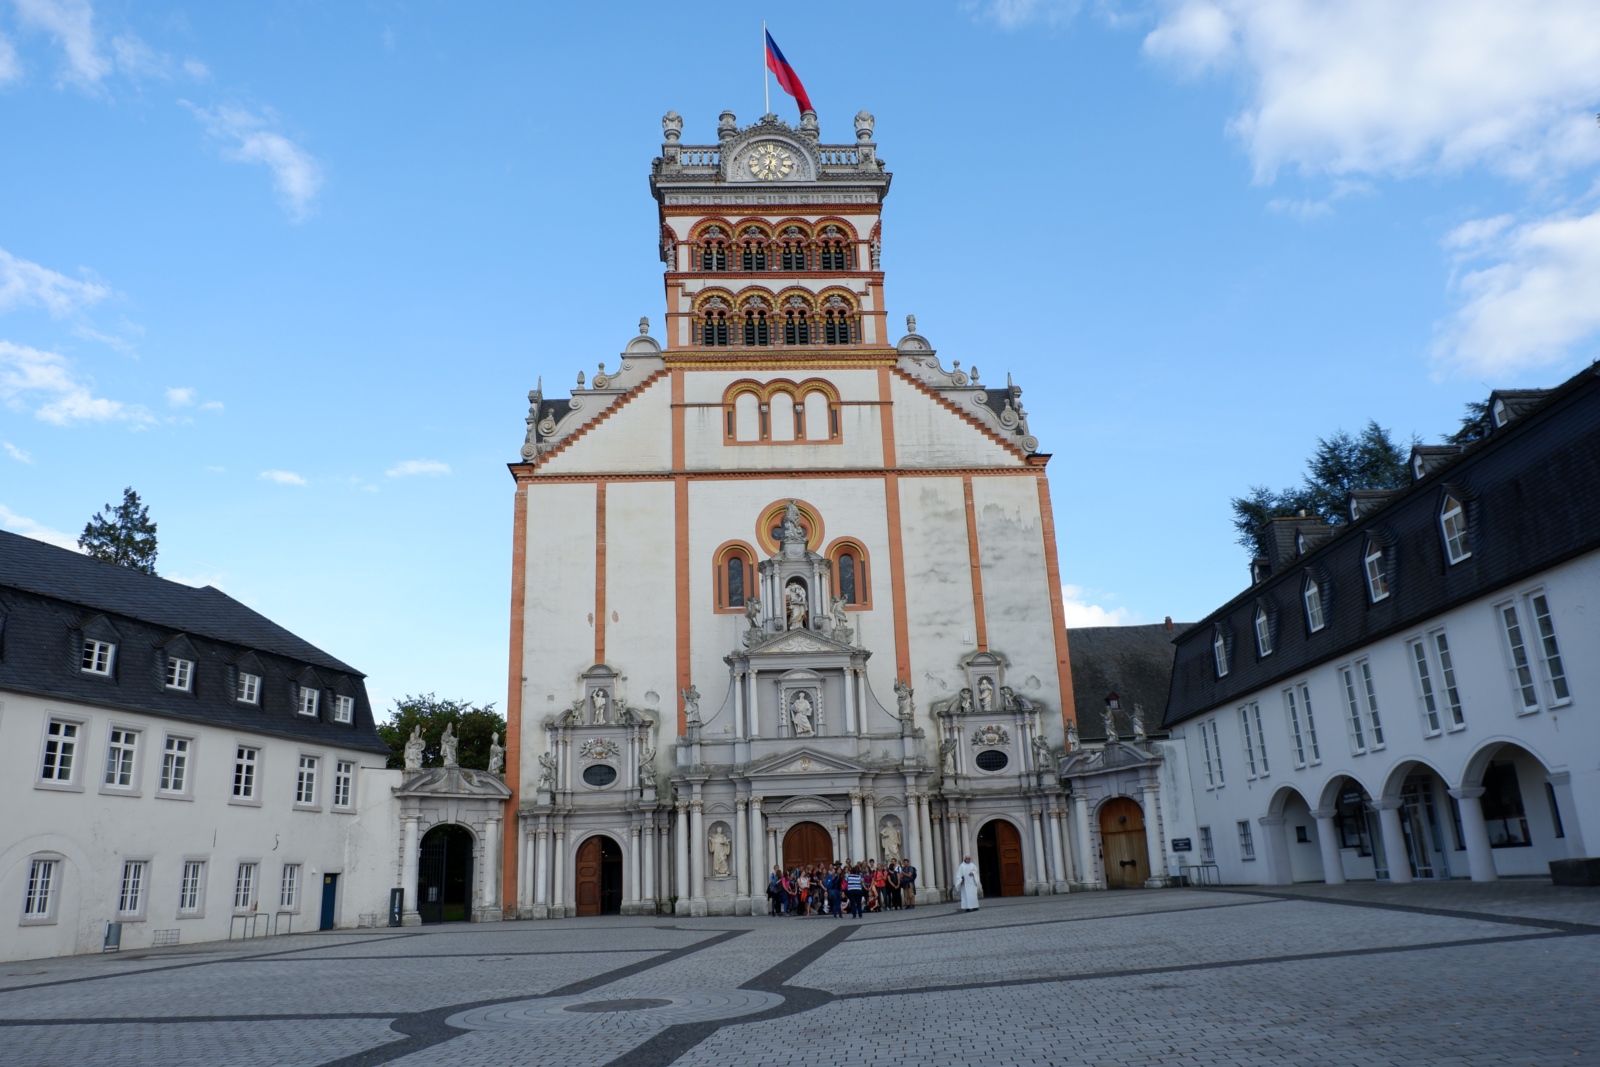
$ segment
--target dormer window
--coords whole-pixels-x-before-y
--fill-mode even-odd
[[[192,689],[194,662],[188,659],[172,657],[167,659],[165,684],[166,688],[187,692]]]
[[[1297,555],[1303,555],[1307,549],[1307,542],[1304,534],[1296,532],[1296,547]]]
[[[1229,669],[1227,650],[1227,641],[1220,627],[1215,630],[1213,644],[1214,663],[1217,677],[1222,678],[1228,675]]]
[[[1504,427],[1510,420],[1508,410],[1503,399],[1497,398],[1494,402],[1492,409],[1493,420],[1496,428]]]
[[[318,714],[320,690],[310,685],[300,685],[298,695],[297,710],[300,715],[314,717]]]
[[[259,703],[261,677],[255,674],[241,671],[237,674],[236,689],[236,698],[238,702],[254,705]]]
[[[354,698],[347,695],[340,695],[335,698],[333,717],[335,723],[347,724],[353,722],[354,712]]]
[[[1255,616],[1254,624],[1259,656],[1264,657],[1270,655],[1273,651],[1273,646],[1270,619],[1264,607],[1258,606]]]
[[[93,639],[85,639],[81,659],[81,669],[85,673],[109,677],[112,672],[116,645],[112,643]]]
[[[1320,587],[1314,578],[1307,576],[1303,592],[1307,625],[1310,632],[1318,632],[1326,626],[1326,620],[1323,599]]]
[[[1452,495],[1446,493],[1441,507],[1440,522],[1449,561],[1453,565],[1467,558],[1472,554],[1465,513],[1462,504]]]
[[[1375,603],[1389,596],[1389,587],[1385,573],[1384,548],[1375,542],[1369,542],[1364,557],[1365,574],[1370,600]]]

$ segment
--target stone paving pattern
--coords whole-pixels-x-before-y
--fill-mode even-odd
[[[1509,881],[1484,886],[1467,883],[1118,892],[989,901],[974,915],[944,905],[856,920],[609,918],[316,934],[130,953],[0,964],[0,1060],[6,1067],[256,1065],[355,1067],[506,1067],[517,1064],[713,1065],[759,1063],[1133,1065],[1428,1065],[1600,1064],[1600,893]],[[568,1007],[628,999],[647,1002],[625,1010],[569,1011]]]

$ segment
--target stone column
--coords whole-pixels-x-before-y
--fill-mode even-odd
[[[962,812],[959,817],[961,844],[961,852],[963,857],[973,855],[970,813]]]
[[[1316,821],[1319,847],[1325,883],[1331,885],[1344,884],[1346,880],[1343,871],[1341,854],[1339,848],[1337,828],[1335,822],[1336,808],[1312,809],[1311,814]]]
[[[672,843],[670,808],[664,824],[657,826],[657,856],[659,867],[658,893],[657,897],[658,901],[669,898],[677,892],[673,885],[673,873],[675,862],[675,853]]]
[[[531,840],[525,821],[519,815],[516,822],[517,832],[517,872],[515,906],[517,918],[523,918],[531,905]]]
[[[859,862],[865,859],[862,826],[862,804],[864,793],[858,790],[854,790],[849,793],[850,803],[850,858],[852,862]]]
[[[1151,881],[1158,880],[1162,886],[1166,884],[1167,874],[1164,849],[1162,843],[1162,829],[1160,817],[1159,788],[1155,783],[1141,785],[1144,812]],[[1287,869],[1288,853],[1285,849],[1285,864]]]
[[[734,914],[739,915],[750,914],[750,892],[749,863],[748,800],[739,797],[736,801],[736,814],[734,840],[732,844],[732,853],[733,866],[736,876],[736,896]]]
[[[913,865],[919,868],[924,865],[920,847],[919,816],[912,784],[908,783],[905,793],[906,803],[906,821],[902,829],[901,859],[909,859]]]
[[[502,918],[501,897],[503,879],[501,868],[503,850],[501,846],[501,817],[491,816],[486,819],[484,842],[484,868],[485,880],[482,892],[482,908],[491,914],[491,918]]]
[[[1092,856],[1092,841],[1089,822],[1087,796],[1076,790],[1072,793],[1076,865],[1081,883],[1091,888],[1104,887],[1096,876]]]
[[[702,916],[706,914],[706,906],[704,890],[706,858],[706,838],[703,801],[696,799],[690,801],[690,845],[691,915]]]
[[[1498,877],[1480,801],[1486,790],[1479,786],[1448,790],[1450,795],[1456,798],[1461,815],[1462,832],[1468,855],[1468,864],[1472,881],[1496,881]]]
[[[758,708],[758,670],[752,666],[747,672],[748,686],[748,693],[746,702],[747,716],[747,737],[756,738],[760,736]]]
[[[768,867],[781,863],[781,850],[776,829],[769,826],[767,833],[767,847],[766,854]]]
[[[865,816],[864,826],[865,848],[863,858],[876,860],[880,863],[884,860],[879,854],[878,843],[878,828],[875,807],[875,793],[869,791],[864,794]]]
[[[1066,875],[1063,869],[1064,849],[1064,840],[1061,809],[1053,805],[1041,814],[1041,828],[1047,825],[1050,844],[1050,869],[1049,876],[1053,884],[1065,888]]]
[[[1546,778],[1555,796],[1558,815],[1560,819],[1569,858],[1580,858],[1586,855],[1582,819],[1571,788],[1570,771],[1549,773]]]
[[[1381,831],[1390,881],[1397,884],[1408,884],[1413,881],[1407,849],[1400,817],[1401,800],[1397,798],[1385,798],[1373,802],[1379,813]],[[1463,819],[1465,831],[1465,815],[1463,811]]]
[[[1268,815],[1259,817],[1258,821],[1261,827],[1261,842],[1266,854],[1268,884],[1292,884],[1292,874],[1285,827],[1285,818],[1280,815]]]
[[[916,796],[915,801],[919,816],[919,857],[917,864],[919,871],[918,890],[936,894],[938,886],[937,870],[938,866],[933,845],[934,836],[927,793],[919,792]],[[929,902],[935,901],[937,897],[932,897]]]
[[[402,818],[403,838],[402,869],[402,884],[404,900],[402,907],[402,926],[420,925],[421,921],[417,898],[419,881],[420,835],[420,814],[403,814]]]
[[[760,911],[753,901],[764,898],[767,881],[765,858],[765,827],[761,807],[762,797],[752,796],[749,801],[748,825],[745,837],[748,866],[748,883],[752,898],[752,914]]]
[[[656,831],[652,814],[642,828],[642,868],[643,878],[642,895],[645,914],[655,914],[657,910],[656,875],[657,858]]]
[[[1043,811],[1031,812],[1029,820],[1032,834],[1035,854],[1036,892],[1041,895],[1048,893],[1051,879],[1051,872],[1047,870],[1044,840],[1043,825],[1045,815]]]
[[[956,887],[954,872],[962,861],[961,821],[958,814],[952,810],[947,810],[945,820],[948,833],[948,854],[946,858],[946,867],[947,883],[953,891]]]
[[[744,710],[744,672],[736,672],[734,678],[733,692],[734,700],[734,731],[736,739],[742,739],[746,737]]]
[[[549,830],[541,826],[537,831],[534,885],[534,898],[535,918],[548,918],[549,860]]]
[[[689,885],[689,849],[688,806],[686,801],[678,801],[676,805],[676,828],[675,833],[676,855],[676,869],[674,889],[678,897],[676,908],[676,915],[691,915]]]
[[[853,735],[857,733],[855,704],[854,697],[854,668],[846,667],[843,674],[844,732]]]
[[[551,910],[555,917],[565,917],[566,911],[564,888],[565,872],[565,831],[558,829],[553,831],[552,846],[553,852]]]
[[[640,902],[643,856],[641,846],[641,831],[639,826],[634,825],[629,828],[629,848],[628,863],[627,902],[633,905],[636,912]]]

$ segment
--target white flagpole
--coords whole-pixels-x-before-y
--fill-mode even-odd
[[[766,59],[767,51],[767,30],[765,20],[762,20],[762,27],[763,39],[761,48],[763,60],[763,78],[765,113],[770,115],[770,78]]]

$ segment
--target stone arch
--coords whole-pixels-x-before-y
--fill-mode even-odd
[[[584,834],[571,846],[574,912],[579,916],[621,914],[627,850],[619,835],[609,830],[595,830]]]
[[[986,896],[1020,896],[1026,892],[1027,843],[1030,839],[1028,829],[1008,813],[993,813],[979,816],[973,839],[980,879]]]
[[[1542,765],[1548,773],[1556,766],[1522,739],[1502,735],[1483,741],[1465,761],[1459,780],[1460,788],[1473,788],[1482,786],[1484,775],[1492,759],[1507,747],[1522,751]]]
[[[1283,784],[1276,789],[1268,803],[1267,812],[1269,816],[1281,816],[1291,798],[1298,797],[1306,806],[1309,810],[1312,806],[1311,802],[1299,788],[1291,784]]]
[[[1374,797],[1373,791],[1357,776],[1344,770],[1332,775],[1324,784],[1318,795],[1318,808],[1327,809],[1335,806],[1345,789],[1345,782],[1353,782],[1369,799]]]
[[[416,907],[423,923],[436,923],[472,920],[474,893],[482,865],[482,840],[470,825],[448,819],[442,819],[429,826],[420,838],[417,898]]]
[[[1380,798],[1387,800],[1395,799],[1400,796],[1407,778],[1419,769],[1425,770],[1434,774],[1451,789],[1450,779],[1441,771],[1426,760],[1413,756],[1404,756],[1395,761],[1391,766],[1385,777]]]

